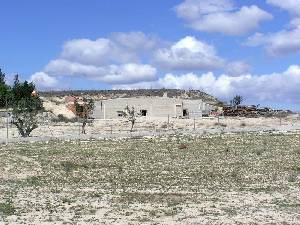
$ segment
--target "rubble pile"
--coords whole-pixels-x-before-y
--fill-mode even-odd
[[[238,117],[238,116],[243,117],[262,117],[260,116],[267,117],[273,117],[275,116],[277,117],[284,116],[294,113],[288,110],[275,110],[267,107],[263,108],[258,108],[257,106],[253,105],[251,106],[224,106],[223,109],[223,115],[225,116]]]

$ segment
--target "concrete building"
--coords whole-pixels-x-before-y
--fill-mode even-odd
[[[133,98],[120,98],[104,100],[95,102],[95,107],[93,115],[94,119],[112,119],[124,116],[123,115],[123,112],[126,106],[133,107],[137,113],[141,116],[148,117],[175,117],[179,118],[183,117],[190,118],[198,118],[209,114],[212,108],[211,106],[203,102],[201,99],[197,100],[188,100],[176,98],[160,97],[137,97]]]

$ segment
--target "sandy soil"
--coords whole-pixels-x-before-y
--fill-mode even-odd
[[[130,133],[130,122],[126,119],[100,120],[96,120],[91,124],[87,125],[86,130],[86,135],[81,135],[81,123],[75,122],[63,123],[65,122],[54,123],[49,119],[45,118],[36,130],[33,131],[30,138],[26,140],[48,140],[52,138],[67,139],[83,139],[109,137],[125,137],[131,135],[136,136],[143,135],[147,136],[152,135],[158,135],[168,133],[195,133],[199,134],[212,133],[221,133],[263,131],[293,131],[300,130],[300,119],[295,115],[281,120],[277,118],[218,118],[186,119],[169,118],[169,124],[167,118],[137,118],[134,128],[134,132]],[[9,141],[13,142],[25,140],[19,136],[17,129],[11,125],[9,127]],[[6,132],[5,119],[0,120],[0,142],[5,142]]]

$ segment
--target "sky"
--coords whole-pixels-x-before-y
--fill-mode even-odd
[[[0,67],[6,74],[9,83],[16,73],[24,80],[34,81],[38,90],[112,89],[162,88],[197,89],[215,96],[224,101],[228,101],[236,94],[243,95],[246,104],[257,104],[279,108],[286,108],[300,111],[300,0],[153,0],[149,1],[133,0],[25,0],[0,0]]]

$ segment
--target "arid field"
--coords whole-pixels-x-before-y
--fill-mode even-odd
[[[58,141],[11,144],[0,148],[0,224],[169,224],[300,224],[300,133],[278,133],[267,132],[261,133],[190,136],[175,135],[163,137],[152,137],[121,139]]]

